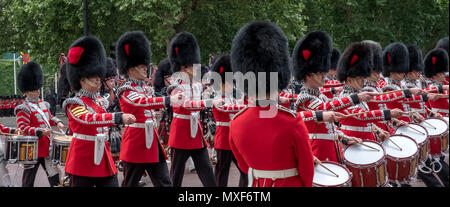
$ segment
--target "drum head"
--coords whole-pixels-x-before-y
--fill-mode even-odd
[[[386,154],[392,157],[399,158],[407,158],[412,156],[418,152],[418,147],[415,141],[411,138],[405,136],[399,135],[391,135],[387,140],[383,141],[382,145],[386,151]],[[396,143],[401,149],[401,150],[395,145]]]
[[[72,138],[72,136],[57,136],[53,138],[56,140],[54,141],[67,142],[71,142]]]
[[[448,124],[443,120],[435,118],[431,118],[427,119],[423,122],[419,124],[424,127],[428,131],[428,135],[433,136],[440,135],[447,131],[448,129]],[[431,127],[434,126],[435,128]]]
[[[367,165],[375,163],[382,159],[385,155],[384,148],[383,150],[382,146],[374,142],[364,141],[363,144],[368,145],[379,150],[379,151],[375,150],[359,144],[354,144],[345,149],[344,156],[345,160],[354,164],[363,165]]]
[[[351,179],[350,174],[348,170],[344,167],[340,165],[333,163],[327,162],[323,162],[322,164],[335,173],[340,177],[337,177],[332,173],[327,170],[322,166],[318,165],[315,166],[314,171],[313,183],[318,185],[325,186],[336,186],[341,185],[346,183]]]
[[[427,130],[423,127],[421,125],[415,124],[410,124],[407,126],[402,126],[397,129],[394,134],[404,135],[414,139],[418,144],[422,144],[423,143],[427,140],[428,134]],[[424,134],[419,133],[418,131],[422,132]],[[415,129],[410,129],[413,128]]]

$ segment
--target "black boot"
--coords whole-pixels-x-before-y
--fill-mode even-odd
[[[49,182],[51,187],[59,186],[60,184],[59,174],[57,174],[51,177],[48,177]]]

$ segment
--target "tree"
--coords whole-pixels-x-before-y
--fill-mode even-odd
[[[433,47],[437,41],[444,36],[448,36],[449,22],[448,8],[449,4],[449,0],[379,0],[369,1],[347,0],[337,0],[333,1],[325,0],[307,0],[306,3],[305,13],[308,18],[306,22],[309,31],[316,30],[324,30],[330,33],[334,40],[334,44],[342,50],[352,42],[369,39],[380,42],[384,47],[390,43],[398,41],[408,44],[416,44],[426,51]]]

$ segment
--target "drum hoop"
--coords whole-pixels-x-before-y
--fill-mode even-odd
[[[35,140],[36,142],[40,139],[36,136],[8,136],[6,139],[6,141],[10,141],[8,142],[15,141],[30,141],[34,142]]]
[[[427,129],[419,124],[411,123],[409,125],[419,126],[421,128],[425,130],[426,134],[425,142],[424,140],[422,143],[426,143],[428,140],[429,142],[430,136]],[[405,135],[403,134],[397,134],[398,127],[394,132],[393,136],[394,135]],[[418,145],[420,144],[418,143],[417,143]],[[406,134],[405,136],[407,136]]]
[[[438,136],[441,137],[449,133],[449,124],[444,120],[438,118],[432,117],[433,118],[428,118],[424,120],[426,121],[432,119],[436,119],[442,121],[443,121],[443,123],[447,126],[447,130],[446,130],[443,132],[439,134],[433,135],[431,135],[428,133],[429,138],[430,137],[434,137]]]
[[[416,152],[412,155],[407,157],[394,157],[390,155],[387,153],[386,152],[386,157],[391,158],[391,160],[397,161],[410,160],[414,159],[420,151],[419,143],[418,145],[417,142],[412,138],[406,135],[405,135],[394,134],[390,136],[401,136],[407,138],[411,140],[416,144],[417,148]],[[387,140],[383,141],[384,142]]]
[[[345,185],[350,184],[353,177],[353,176],[350,170],[344,165],[336,162],[330,161],[322,161],[322,165],[324,163],[328,163],[337,165],[341,167],[348,173],[349,177],[346,181],[340,184],[334,185],[326,185],[318,184],[313,182],[313,185],[315,185],[319,187],[337,187]]]
[[[342,156],[344,161],[345,165],[349,165],[349,166],[358,168],[362,169],[368,168],[375,167],[382,163],[386,161],[386,151],[382,145],[377,142],[370,140],[366,140],[363,142],[371,142],[376,144],[380,146],[383,152],[383,156],[378,160],[375,162],[368,164],[358,164],[348,161],[345,157],[345,156]],[[350,146],[346,146],[343,152],[343,155],[344,155],[346,150],[353,145],[348,145]]]

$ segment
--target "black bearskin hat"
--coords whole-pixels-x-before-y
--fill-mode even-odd
[[[292,56],[293,66],[293,70],[295,74],[295,78],[299,81],[304,80],[306,76],[313,73],[323,72],[327,73],[331,65],[332,46],[332,42],[331,38],[327,33],[320,31],[315,31],[308,34],[298,41],[294,49]]]
[[[361,42],[364,44],[367,44],[371,50],[373,58],[373,67],[371,70],[376,72],[380,72],[381,73],[383,69],[383,60],[382,55],[383,57],[383,51],[381,45],[377,42],[370,40],[366,40]]]
[[[231,60],[230,55],[223,55],[221,56],[216,58],[212,67],[211,72],[215,72],[220,75],[222,82],[223,85],[225,82],[225,74],[228,72],[232,72],[231,64]]]
[[[389,77],[391,72],[398,73],[407,73],[409,69],[409,53],[407,48],[403,43],[397,42],[396,43],[392,43],[388,45],[385,49],[383,53],[383,71],[382,73],[384,77]]]
[[[356,42],[351,44],[346,48],[339,61],[337,71],[337,78],[340,82],[344,82],[349,77],[353,78],[358,77],[369,77],[371,73],[371,69],[373,66],[373,57],[370,45],[358,42]]]
[[[106,67],[106,73],[104,77],[104,78],[108,78],[117,76],[117,72],[116,68],[117,69],[116,65],[115,60],[109,57],[107,58]]]
[[[29,91],[34,91],[41,88],[43,85],[43,72],[40,65],[38,64],[33,62],[29,62],[29,63],[23,65],[20,70],[18,74],[17,80],[18,82],[18,87],[23,93]]]
[[[164,77],[172,75],[172,72],[169,59],[167,58],[163,59],[158,65],[158,69],[155,73],[154,86],[156,91],[160,91],[161,89],[165,87]]]
[[[135,67],[141,65],[149,66],[151,62],[151,53],[150,44],[145,34],[141,31],[130,31],[132,32],[127,32],[122,35],[119,39],[116,46],[116,52],[115,52],[117,64],[120,74],[124,75],[128,73],[129,68]]]
[[[194,35],[188,32],[181,32],[174,36],[170,44],[169,55],[169,59],[171,64],[171,68],[174,73],[181,71],[180,66],[191,66],[195,64],[200,64],[200,51],[199,46],[196,39]]]
[[[421,49],[418,46],[414,45],[410,45],[406,48],[408,48],[409,56],[409,71],[407,72],[418,71],[422,72],[424,68],[422,53]]]
[[[445,37],[445,38],[440,39],[436,45],[436,48],[444,49],[447,53],[448,55],[449,51],[449,37]]]
[[[449,66],[449,61],[447,53],[443,50],[438,48],[432,50],[426,55],[424,63],[425,65],[423,73],[425,77],[430,78],[435,75],[442,72],[448,72]]]
[[[274,72],[278,74],[278,90],[282,90],[286,88],[291,77],[288,44],[287,38],[279,26],[267,21],[256,21],[244,25],[237,33],[232,42],[231,55],[231,67],[234,72],[240,72],[244,75],[248,72],[253,72],[256,77],[256,93],[259,94],[258,89],[260,86],[265,85],[266,89],[266,94],[271,92],[270,89],[270,73]],[[258,73],[261,72],[266,72],[266,78],[265,82],[259,82]],[[248,87],[244,87],[244,93],[250,96],[254,96],[256,94],[248,94]]]
[[[337,68],[338,62],[340,58],[341,54],[341,53],[338,48],[333,48],[331,58],[331,64],[330,69],[336,70]]]
[[[67,76],[70,85],[73,91],[77,91],[81,89],[80,81],[82,78],[97,77],[103,78],[106,72],[106,53],[102,43],[97,37],[93,36],[85,36],[87,37],[82,37],[73,42],[69,49],[68,58]]]

